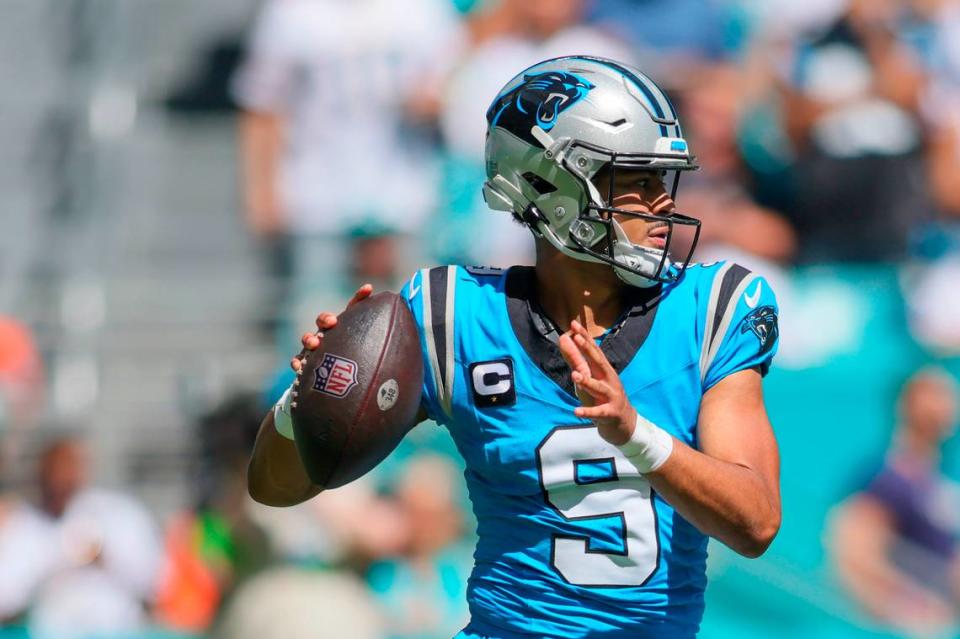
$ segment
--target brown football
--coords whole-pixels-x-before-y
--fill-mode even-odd
[[[309,354],[298,378],[297,395],[291,412],[296,444],[307,473],[315,484],[329,489],[341,486],[365,474],[386,457],[413,426],[420,405],[423,371],[419,336],[413,316],[401,297],[395,293],[381,292],[354,305],[339,315],[337,326],[325,332],[321,346]]]

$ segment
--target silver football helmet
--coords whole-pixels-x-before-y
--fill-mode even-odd
[[[612,207],[609,202],[617,169],[646,169],[673,173],[672,196],[676,195],[679,172],[698,168],[680,129],[675,110],[662,90],[638,70],[612,60],[583,56],[568,56],[545,61],[528,68],[511,80],[495,98],[487,113],[485,202],[495,210],[508,211],[560,251],[575,259],[610,264],[621,279],[632,286],[645,287],[677,280],[689,262],[699,238],[700,221],[677,213],[645,214]],[[667,224],[666,245],[662,250],[632,243],[614,217],[614,213]],[[670,257],[671,241],[678,225],[692,231],[692,243],[681,261]],[[609,167],[609,188],[593,183],[596,175],[604,168]]]

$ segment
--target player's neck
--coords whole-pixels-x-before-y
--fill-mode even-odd
[[[607,264],[584,262],[564,255],[545,242],[538,242],[536,267],[537,291],[537,301],[549,318],[562,330],[568,329],[571,321],[575,319],[581,322],[592,336],[596,337],[601,335],[620,318],[625,309],[626,302],[623,292],[625,285]]]

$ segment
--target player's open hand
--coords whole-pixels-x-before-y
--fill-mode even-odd
[[[601,437],[615,445],[621,445],[629,439],[635,427],[637,414],[627,397],[620,378],[599,347],[579,322],[573,320],[569,331],[561,336],[559,344],[562,355],[572,370],[571,376],[577,390],[577,395],[583,405],[574,410],[576,417],[591,419],[597,426]]]
[[[317,331],[313,333],[305,333],[301,339],[303,348],[300,353],[291,360],[290,366],[298,375],[308,352],[318,349],[322,343],[323,331],[331,329],[336,326],[338,320],[337,315],[331,312],[321,312],[316,319]],[[373,285],[364,283],[355,293],[347,304],[346,308],[350,308],[357,303],[369,297],[373,292]]]

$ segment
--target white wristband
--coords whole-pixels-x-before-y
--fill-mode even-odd
[[[640,473],[645,474],[657,470],[666,462],[673,450],[673,439],[671,435],[661,428],[638,414],[635,429],[629,440],[618,447],[628,459],[633,463]]]
[[[292,392],[293,388],[291,385],[284,393],[273,407],[274,423],[277,432],[282,436],[290,440],[294,440],[294,436],[290,406],[292,399]]]

